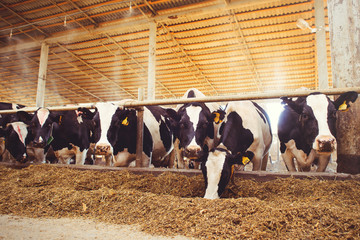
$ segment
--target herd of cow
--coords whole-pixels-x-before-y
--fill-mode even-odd
[[[204,197],[210,199],[219,198],[232,176],[235,166],[242,168],[251,161],[254,170],[266,170],[269,153],[273,135],[271,129],[268,115],[257,103],[250,101],[234,101],[222,106],[216,103],[201,103],[195,102],[178,105],[175,109],[156,106],[148,106],[144,108],[143,150],[142,156],[144,166],[181,168],[201,168],[204,177],[206,190]],[[45,108],[39,108],[34,114],[21,111],[22,106],[2,102],[0,109],[19,109],[16,114],[0,114],[0,135],[4,140],[6,150],[19,162],[29,161],[30,154],[38,161],[68,163],[72,160],[77,164],[93,163],[95,155],[103,155],[107,166],[127,167],[134,161],[136,156],[137,111],[109,103],[97,103],[95,110],[80,107],[76,110],[66,111],[50,111]],[[336,148],[336,114],[338,110],[345,111],[357,98],[357,92],[346,92],[334,101],[319,93],[311,94],[306,97],[300,97],[295,100],[283,97],[284,110],[280,116],[278,124],[278,134],[282,156],[288,171],[309,171],[312,165],[317,165],[317,171],[325,171],[330,159],[331,154]],[[205,97],[198,89],[190,89],[185,93],[184,98]],[[54,152],[55,158],[49,157]]]

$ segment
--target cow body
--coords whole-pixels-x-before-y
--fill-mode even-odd
[[[357,92],[348,92],[341,95],[336,101],[332,101],[325,95],[316,93],[305,97],[299,97],[296,101],[286,98],[282,98],[284,105],[284,111],[281,113],[278,124],[278,134],[280,142],[280,148],[282,156],[286,166],[289,171],[296,171],[295,160],[299,171],[309,171],[313,163],[317,163],[317,171],[321,172],[325,171],[330,159],[331,155],[336,149],[336,114],[338,109],[345,110],[350,106],[350,102],[354,102],[357,98]]]
[[[217,111],[220,105],[216,103],[198,103],[194,98],[194,102],[180,105],[177,106],[177,115],[176,119],[177,121],[175,135],[176,135],[175,152],[178,168],[198,168],[198,164],[196,164],[196,160],[205,152],[217,145],[215,135],[218,126],[214,124],[212,112]],[[190,89],[184,94],[183,98],[188,98],[205,97],[205,95],[196,89]]]
[[[35,147],[43,148],[46,154],[50,146],[53,148],[56,156],[61,163],[69,163],[71,158],[75,158],[76,164],[84,164],[86,156],[86,154],[90,144],[90,127],[75,110],[56,112],[51,112],[45,108],[39,108],[35,113],[30,123],[29,127],[32,135],[34,148]],[[45,154],[44,156],[43,162],[45,162]]]
[[[205,181],[206,188],[205,197],[211,199],[219,198],[224,190],[230,179],[233,170],[232,168],[234,164],[245,165],[251,161],[253,164],[253,170],[266,170],[266,166],[268,158],[270,146],[272,141],[272,135],[268,116],[264,110],[258,105],[250,101],[239,101],[229,103],[226,109],[225,117],[220,125],[219,131],[220,139],[219,145],[213,149],[202,159],[201,167]]]
[[[136,110],[130,109],[124,109],[110,103],[98,103],[96,106],[96,112],[92,113],[82,108],[78,110],[83,111],[87,118],[92,119],[95,127],[93,140],[95,144],[95,154],[105,155],[106,161],[106,165],[112,165],[122,167],[128,166],[136,157],[137,118]],[[171,128],[170,117],[168,114],[168,110],[158,106],[149,106],[144,108],[143,152],[142,157],[144,161],[144,166],[148,166],[152,164],[156,167],[173,165],[169,160],[169,154],[172,150],[174,141],[173,132]]]

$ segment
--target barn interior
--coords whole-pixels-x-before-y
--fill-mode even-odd
[[[170,0],[126,0],[122,1],[84,0],[73,1],[69,0],[26,1],[12,0],[5,0],[0,2],[0,80],[2,84],[0,91],[0,101],[22,104],[31,107],[43,106],[47,107],[99,102],[108,102],[139,98],[139,89],[144,89],[147,99],[179,99],[190,88],[197,88],[207,96],[240,96],[246,94],[260,94],[278,92],[290,93],[300,89],[320,90],[334,87],[331,65],[329,23],[327,1],[317,0],[262,0],[258,1],[240,0],[192,0],[186,1]],[[278,98],[260,102],[270,115],[273,130],[276,134],[277,119],[282,109]],[[278,146],[275,141],[273,156],[279,156]]]

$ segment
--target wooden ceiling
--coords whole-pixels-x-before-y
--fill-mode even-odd
[[[19,103],[29,106],[35,106],[40,58],[41,43],[46,42],[49,46],[48,66],[45,97],[45,106],[49,106],[106,101],[118,101],[125,98],[137,99],[139,87],[147,88],[149,44],[149,22],[155,22],[157,27],[156,46],[156,99],[180,98],[190,86],[197,88],[208,96],[232,95],[246,93],[278,91],[292,91],[301,87],[312,89],[318,89],[315,34],[308,29],[302,30],[295,24],[300,17],[315,28],[314,0],[259,1],[241,0],[143,0],[108,1],[98,0],[1,0],[0,5],[0,101]],[[330,56],[329,34],[327,32],[327,46],[329,86],[332,87]],[[326,0],[325,3],[325,19],[327,24]]]

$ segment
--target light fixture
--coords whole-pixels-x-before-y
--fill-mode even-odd
[[[12,38],[13,33],[13,29],[11,29],[10,34],[10,36],[8,37]]]
[[[329,28],[327,27],[322,27],[322,26],[318,28],[314,28],[310,27],[309,23],[305,20],[301,18],[299,18],[296,23],[296,24],[299,28],[303,30],[308,29],[313,33],[317,33],[315,32],[322,30],[329,31]]]
[[[64,27],[68,26],[67,25],[67,17],[65,15],[64,23]]]
[[[131,14],[133,10],[132,7],[132,1],[130,0],[130,7],[129,10]]]
[[[299,28],[303,30],[308,29],[310,29],[312,33],[316,32],[318,30],[315,28],[311,28],[307,21],[303,20],[305,19],[299,18],[296,23],[296,24]]]

